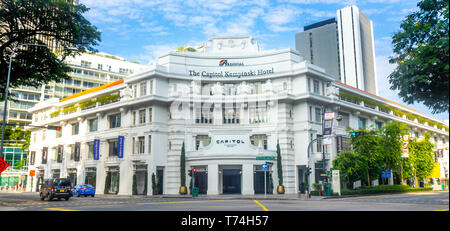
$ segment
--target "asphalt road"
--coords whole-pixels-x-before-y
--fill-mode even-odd
[[[0,211],[448,211],[449,207],[449,196],[448,192],[429,192],[396,194],[339,198],[323,199],[287,199],[269,200],[262,198],[255,199],[218,197],[211,198],[207,197],[197,198],[171,198],[137,197],[107,197],[99,195],[93,198],[89,197],[73,197],[68,201],[63,200],[41,201],[37,193],[4,193],[0,192]]]

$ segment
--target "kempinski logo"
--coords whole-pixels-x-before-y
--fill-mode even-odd
[[[219,66],[244,66],[244,64],[242,62],[238,63],[229,63],[228,60],[224,59],[219,61]]]

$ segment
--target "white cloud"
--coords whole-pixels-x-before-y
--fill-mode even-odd
[[[285,25],[294,23],[298,20],[298,16],[303,12],[301,10],[294,7],[285,5],[286,6],[281,6],[271,9],[263,16],[263,20],[271,31],[278,32],[291,31],[298,30],[300,29],[294,26]]]

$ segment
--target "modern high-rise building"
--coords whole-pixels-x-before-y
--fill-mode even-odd
[[[304,58],[312,63],[325,69],[325,71],[339,81],[350,86],[378,95],[375,57],[372,21],[365,16],[356,6],[350,6],[337,10],[337,17],[309,25],[304,27],[304,31],[296,34],[296,49],[301,53]]]
[[[43,85],[37,88],[25,86],[10,89],[12,100],[8,100],[8,108],[7,123],[14,124],[27,124],[31,123],[32,115],[26,111],[39,102],[51,98],[57,98],[61,99],[79,92],[115,81],[122,79],[128,75],[132,74],[137,71],[142,69],[146,66],[133,62],[129,62],[122,58],[104,53],[84,53],[78,56],[66,58],[66,63],[73,69],[69,74],[70,78],[59,83],[53,82]]]

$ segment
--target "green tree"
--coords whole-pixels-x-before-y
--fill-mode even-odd
[[[398,172],[400,169],[402,151],[401,150],[401,142],[403,135],[408,135],[407,125],[400,123],[394,121],[386,124],[382,128],[380,132],[380,146],[381,152],[380,159],[383,169],[388,170],[386,169],[391,169]]]
[[[362,156],[367,165],[366,173],[368,186],[370,185],[371,179],[378,177],[382,168],[381,158],[382,159],[381,153],[380,138],[379,131],[374,129],[359,129],[358,132],[363,132],[363,135],[355,137],[351,137],[350,143],[353,147],[353,151]],[[354,132],[351,129],[350,132]]]
[[[448,0],[422,0],[417,5],[419,10],[408,15],[406,19],[402,22],[400,31],[393,35],[392,40],[394,56],[390,58],[389,62],[397,65],[396,69],[389,75],[389,81],[392,85],[391,90],[399,90],[399,95],[406,103],[411,104],[415,102],[421,102],[432,110],[433,113],[448,112],[449,106],[449,8],[449,4]]]
[[[185,156],[185,146],[183,141],[181,152],[180,163],[180,172],[181,186],[186,186],[186,170],[185,163],[186,165]]]
[[[43,84],[51,81],[55,81],[59,82],[70,77],[65,73],[71,70],[63,61],[65,57],[89,50],[96,51],[93,46],[97,45],[100,40],[100,32],[89,21],[84,18],[83,14],[87,12],[88,8],[81,4],[75,5],[65,0],[35,0],[31,1],[15,0],[0,0],[0,92],[3,99],[5,90],[10,57],[12,50],[20,44],[26,43],[45,44],[46,40],[50,39],[56,42],[57,48],[74,47],[79,51],[74,51],[70,49],[60,49],[53,53],[48,47],[28,46],[21,48],[15,55],[12,65],[10,87],[17,87],[22,85],[37,87]]]
[[[366,160],[361,155],[354,152],[348,151],[342,151],[333,161],[333,169],[339,170],[341,178],[347,185],[351,185],[351,183],[360,180],[366,179],[367,175],[368,168]]]
[[[283,178],[282,163],[282,159],[280,150],[280,146],[278,142],[277,143],[277,170],[279,182],[280,187],[281,186],[283,186]]]
[[[404,176],[411,178],[424,179],[430,175],[434,166],[434,154],[433,150],[434,146],[431,140],[431,135],[428,133],[426,133],[423,139],[418,139],[414,138],[409,141],[409,158],[405,161],[404,172]]]

